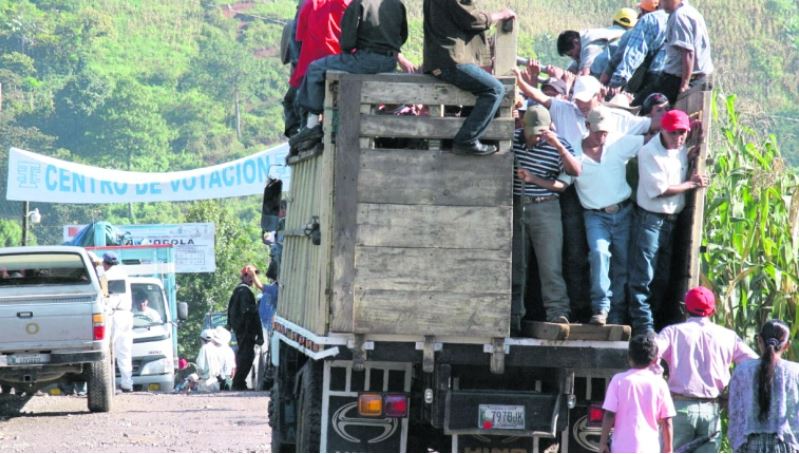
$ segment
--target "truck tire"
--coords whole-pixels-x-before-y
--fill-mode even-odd
[[[111,409],[114,390],[114,377],[112,364],[112,360],[106,359],[102,361],[90,363],[87,370],[88,372],[86,379],[88,387],[88,409],[92,412],[109,412]]]
[[[267,409],[269,416],[269,424],[272,433],[271,452],[294,452],[294,425],[296,417],[287,416],[286,406],[287,402],[294,399],[293,393],[294,373],[289,366],[288,350],[281,342],[280,347],[280,364],[275,370],[275,378],[269,398],[269,405]],[[291,411],[292,416],[296,412]]]
[[[309,359],[302,368],[300,389],[297,401],[297,440],[296,447],[298,452],[320,452],[321,430],[322,378],[323,362]]]

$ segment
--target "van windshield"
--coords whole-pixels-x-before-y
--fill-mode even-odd
[[[165,303],[162,290],[160,286],[154,284],[144,283],[132,283],[131,286],[133,297],[133,304],[132,309],[134,317],[134,327],[143,327],[155,324],[161,324],[167,321]]]
[[[68,252],[49,252],[45,253],[29,253],[7,254],[0,255],[0,286],[23,285],[33,285],[62,284],[71,285],[86,284],[91,281],[88,269],[80,254]]]

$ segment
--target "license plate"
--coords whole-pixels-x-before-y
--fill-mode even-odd
[[[478,427],[485,430],[525,430],[525,410],[524,406],[514,405],[481,405],[479,407],[479,412]]]
[[[7,356],[8,365],[24,365],[35,364],[48,363],[50,360],[50,354],[17,354]]]

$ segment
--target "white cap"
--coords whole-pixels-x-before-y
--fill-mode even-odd
[[[584,75],[576,78],[573,90],[573,99],[579,100],[585,102],[589,101],[596,96],[596,94],[600,92],[601,88],[601,84],[595,77],[588,75]]]

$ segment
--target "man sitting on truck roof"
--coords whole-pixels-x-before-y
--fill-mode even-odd
[[[526,284],[530,279],[528,264],[527,249],[531,243],[535,253],[541,285],[541,292],[547,322],[569,323],[570,302],[563,276],[563,237],[560,206],[558,194],[568,187],[556,178],[564,171],[572,175],[580,175],[581,168],[569,143],[564,139],[558,137],[553,130],[549,111],[541,105],[529,106],[524,116],[524,127],[515,132],[513,144],[516,168],[513,185],[514,199],[514,226],[512,267],[513,271],[512,286],[512,331],[520,331],[521,320],[525,314],[524,298]]]
[[[405,8],[401,0],[353,0],[345,11],[341,21],[341,53],[316,60],[309,66],[298,92],[298,104],[308,112],[306,127],[290,139],[291,148],[301,151],[313,148],[320,142],[323,134],[319,116],[323,113],[325,92],[325,77],[328,70],[335,70],[358,74],[374,74],[394,71],[398,62],[406,72],[415,72],[415,66],[401,55],[401,48],[408,37],[408,32]]]
[[[438,0],[423,0],[424,22],[424,57],[423,70],[437,78],[476,95],[477,99],[471,112],[453,139],[453,153],[472,155],[490,155],[499,149],[494,145],[483,144],[480,140],[499,108],[505,92],[504,86],[491,74],[482,68],[491,66],[491,58],[485,33],[495,23],[515,18],[516,14],[507,8],[497,12],[490,13],[477,8],[478,1]]]

